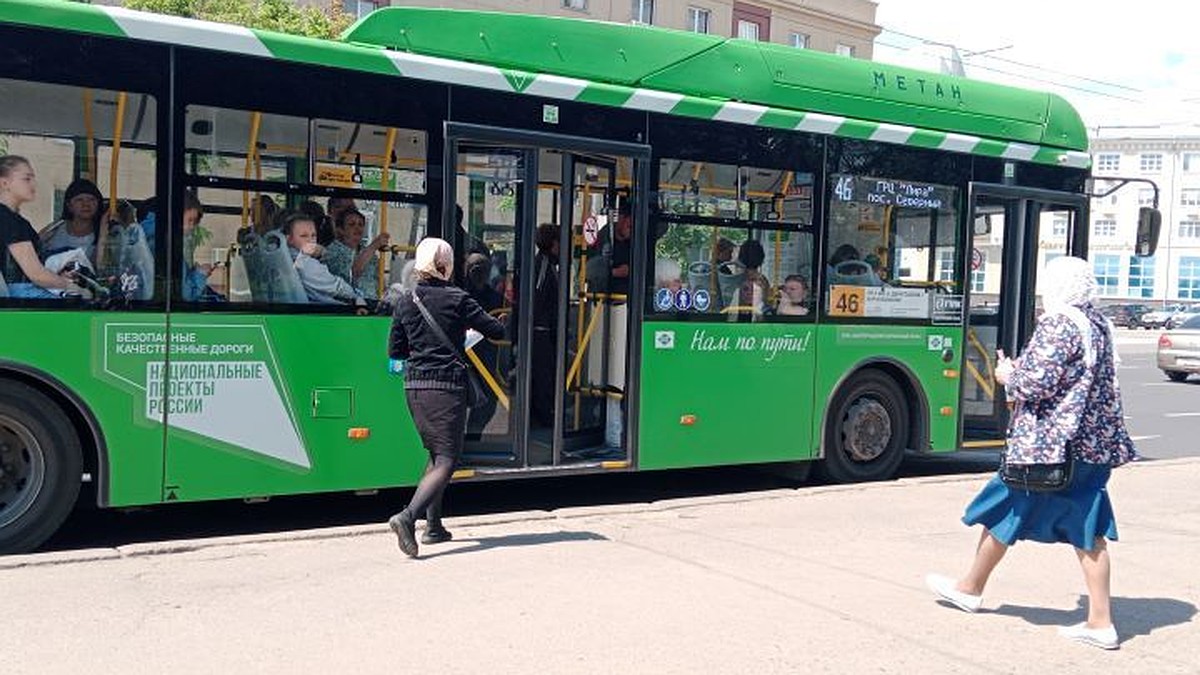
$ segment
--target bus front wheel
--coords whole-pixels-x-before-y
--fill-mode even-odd
[[[80,489],[82,465],[80,442],[68,417],[55,403],[34,388],[19,382],[0,380],[0,554],[28,552],[40,545],[54,533],[72,510]]]
[[[909,407],[903,391],[893,378],[877,370],[864,370],[850,378],[838,391],[831,402],[825,433],[825,457],[818,467],[822,477],[832,482],[847,483],[883,480],[893,477],[902,460],[909,433]]]

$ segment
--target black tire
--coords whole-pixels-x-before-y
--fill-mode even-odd
[[[1163,371],[1170,380],[1174,382],[1181,382],[1185,381],[1188,377],[1190,373],[1183,371]]]
[[[80,442],[68,417],[53,401],[32,387],[19,382],[0,380],[0,554],[22,553],[34,550],[52,536],[72,510],[80,490],[82,463]]]
[[[892,378],[878,370],[865,370],[854,375],[840,388],[831,401],[825,432],[825,457],[818,465],[819,474],[829,482],[848,483],[885,480],[894,476],[903,458],[909,434],[909,405],[901,388]]]

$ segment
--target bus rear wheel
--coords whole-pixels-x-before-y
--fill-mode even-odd
[[[35,389],[22,383],[0,380],[0,554],[29,552],[40,545],[56,531],[71,511],[79,493],[82,467],[80,442],[68,417],[54,402]]]
[[[865,370],[851,377],[838,391],[831,403],[825,431],[825,457],[818,467],[822,477],[831,482],[847,483],[883,480],[893,477],[901,462],[909,434],[909,407],[903,392],[893,378],[877,370]]]

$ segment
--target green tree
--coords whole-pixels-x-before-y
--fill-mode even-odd
[[[204,20],[235,24],[246,27],[328,39],[336,38],[352,23],[353,17],[341,9],[339,3],[333,3],[328,9],[309,6],[300,7],[287,0],[124,0],[124,6],[131,9]]]

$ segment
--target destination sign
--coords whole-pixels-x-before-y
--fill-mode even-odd
[[[845,202],[865,202],[869,204],[898,206],[908,208],[931,209],[954,208],[958,189],[952,187],[890,179],[875,178],[847,175],[835,175],[834,192],[834,200]]]

